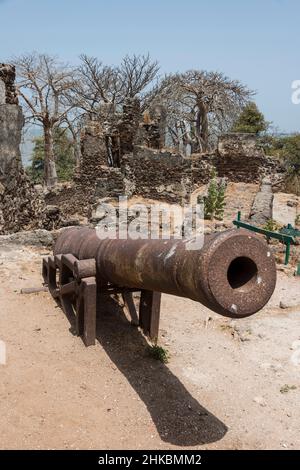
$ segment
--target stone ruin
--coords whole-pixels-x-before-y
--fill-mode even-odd
[[[31,228],[38,228],[41,218],[41,213],[43,204],[25,173],[22,166],[20,151],[21,134],[24,123],[24,119],[21,107],[20,108],[14,84],[15,76],[15,70],[13,66],[4,64],[0,64],[0,233],[5,234]]]
[[[81,141],[82,159],[72,184],[67,184],[48,193],[46,197],[47,204],[58,205],[66,219],[75,215],[92,218],[93,209],[101,200],[125,195],[129,198],[136,197],[176,204],[187,203],[198,188],[209,183],[212,168],[216,169],[219,177],[226,178],[228,182],[260,183],[264,177],[278,175],[283,170],[275,159],[264,156],[264,152],[257,144],[256,136],[249,134],[227,134],[220,137],[216,151],[209,154],[193,154],[188,157],[165,147],[166,130],[164,109],[158,106],[142,115],[137,99],[127,99],[122,112],[113,123],[93,121],[87,122],[82,132]]]
[[[19,105],[15,87],[15,67],[5,64],[0,64],[0,234],[6,234],[26,230],[41,228],[53,229],[59,224],[59,215],[50,208],[45,205],[43,196],[36,189],[26,174],[22,165],[20,150],[21,137],[24,124],[24,120],[22,109]]]
[[[136,102],[128,100],[118,121],[109,127],[94,121],[88,122],[83,130],[81,139],[82,157],[80,167],[75,176],[73,185],[68,185],[47,195],[47,203],[59,205],[66,218],[76,208],[78,214],[91,217],[91,209],[101,200],[125,195],[129,198],[134,196],[177,204],[188,203],[196,190],[209,182],[212,169],[216,169],[219,177],[226,178],[228,182],[260,183],[264,177],[270,175],[274,176],[283,171],[277,161],[272,158],[266,157],[263,151],[257,144],[256,136],[249,134],[227,134],[220,137],[216,151],[209,154],[193,154],[188,157],[165,147],[165,117],[162,109],[155,109],[142,116]],[[72,197],[72,207],[67,207]]]
[[[15,84],[15,68],[11,65],[0,63],[0,105],[5,104],[18,105],[18,98],[16,93]]]
[[[162,106],[156,106],[142,114],[138,99],[127,99],[123,107],[123,112],[116,114],[113,120],[106,119],[109,110],[103,109],[103,117],[100,121],[90,120],[86,122],[81,135],[81,162],[72,182],[60,185],[47,193],[36,191],[23,169],[21,162],[20,149],[21,133],[24,122],[22,111],[19,105],[14,84],[15,76],[14,66],[0,64],[0,234],[35,228],[44,228],[51,229],[84,221],[93,220],[93,209],[101,200],[125,195],[129,198],[139,197],[144,199],[179,204],[187,203],[198,189],[209,182],[212,168],[216,169],[219,176],[226,178],[229,182],[258,183],[265,177],[271,177],[283,171],[275,160],[265,156],[263,150],[258,147],[255,136],[248,134],[227,134],[220,137],[216,151],[209,154],[192,154],[186,158],[180,153],[165,147],[166,135],[166,115]]]

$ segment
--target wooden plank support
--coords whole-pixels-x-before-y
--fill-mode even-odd
[[[82,279],[83,294],[83,340],[85,345],[88,346],[95,345],[96,331],[96,313],[97,294],[96,281],[95,277],[91,277]]]
[[[75,263],[76,262],[79,260],[74,256],[71,254],[66,254],[61,256],[61,262],[64,267],[67,267],[72,274],[73,276],[73,271]]]
[[[45,286],[40,286],[42,287],[34,287],[26,288],[22,288],[20,292],[22,293],[20,294],[30,294],[43,292],[47,292],[48,290],[49,289]]]
[[[159,325],[160,314],[161,296],[161,292],[155,292],[146,290],[142,290],[141,295],[139,311],[139,324],[142,329],[144,334],[150,337],[150,339],[156,341],[158,337]]]
[[[60,255],[43,260],[43,278],[54,298],[58,298],[64,311],[67,316],[75,316],[76,328],[77,335],[82,337],[83,341],[86,346],[94,345],[96,337],[97,295],[96,268],[95,259],[79,260],[71,254]],[[141,291],[137,289],[109,285],[100,287],[101,293],[105,295],[109,295],[117,293],[121,293],[132,324],[141,327],[144,334],[152,340],[157,340],[159,328],[161,293],[145,290]],[[136,309],[132,294],[137,291],[141,292],[139,311],[139,315]]]
[[[48,264],[47,262],[48,270],[48,277],[47,284],[50,292],[52,296],[56,299],[59,297],[59,289],[57,283],[57,270],[56,266],[55,259],[52,255],[51,257],[48,257]]]
[[[47,258],[43,258],[42,265],[42,274],[43,280],[45,285],[48,286],[48,279],[49,275],[48,272],[49,268],[48,264],[48,260]]]

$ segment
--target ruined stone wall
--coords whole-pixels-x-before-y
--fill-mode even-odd
[[[257,138],[254,134],[238,133],[224,134],[219,138],[218,147],[216,154],[212,161],[220,177],[225,177],[230,181],[234,182],[257,183],[261,181],[266,176],[272,177],[272,183],[275,183],[278,176],[284,174],[285,170],[277,159],[265,155],[263,150],[257,143]]]
[[[87,178],[60,185],[47,192],[45,199],[47,206],[54,206],[59,207],[61,218],[61,225],[66,225],[77,224],[83,219],[90,219],[92,208],[100,199],[107,198],[115,198],[127,194],[126,189],[124,176],[119,168],[108,167],[102,164],[99,170],[97,178],[92,178],[90,182]]]
[[[219,176],[228,178],[229,181],[236,182],[246,182],[244,183],[258,182],[261,178],[266,162],[264,153],[262,149],[258,147],[256,136],[252,134],[239,133],[234,133],[222,135],[219,139],[217,153],[215,160],[215,165]]]
[[[18,231],[44,227],[45,208],[43,200],[35,190],[32,184],[22,168],[17,168],[13,165],[10,167],[6,166],[5,178],[0,183],[0,234],[6,234]]]
[[[97,180],[94,194],[95,198],[116,197],[124,195],[126,193],[126,189],[124,176],[120,169],[121,168],[106,167],[102,167],[102,172],[101,176]]]
[[[192,154],[189,158],[165,149],[157,149],[149,147],[149,142],[143,140],[143,145],[133,145],[133,129],[136,125],[134,118],[133,106],[129,106],[125,114],[115,127],[124,131],[123,151],[132,149],[130,153],[125,153],[120,160],[120,168],[108,166],[105,127],[101,127],[99,123],[89,123],[83,133],[82,142],[82,160],[80,168],[75,177],[73,183],[64,189],[56,190],[46,196],[46,203],[51,204],[56,204],[61,208],[63,217],[67,218],[75,214],[88,217],[91,212],[91,208],[100,200],[104,198],[115,198],[122,195],[130,197],[135,196],[177,204],[181,204],[190,200],[192,194],[198,189],[209,183],[212,169],[216,168],[219,177],[225,177],[228,182],[247,183],[259,183],[265,175],[273,175],[278,173],[278,162],[265,156],[263,152],[257,145],[255,136],[247,134],[228,134],[220,138],[217,151],[210,154]],[[142,123],[143,133],[146,128]],[[117,148],[119,156],[121,147]],[[141,138],[141,133],[137,137]],[[159,145],[157,140],[155,145]]]
[[[79,168],[76,170],[74,178],[72,182],[56,186],[45,194],[45,201],[47,205],[59,207],[61,213],[62,225],[67,224],[72,221],[74,222],[79,217],[88,217],[91,206],[94,204],[96,187],[103,177],[104,168],[108,168],[108,160],[105,129],[102,122],[94,121],[88,121],[84,127],[81,134],[81,159]]]
[[[257,138],[255,134],[247,133],[227,133],[219,137],[218,142],[218,152],[221,157],[235,156],[238,157],[247,157],[251,158],[256,157],[263,157],[264,153],[262,149],[257,145]]]
[[[0,111],[0,234],[4,234],[32,228],[39,228],[43,222],[43,202],[25,173],[21,163],[20,149],[21,135],[22,129],[24,122],[24,118],[15,93],[14,82],[15,75],[14,68],[8,65],[0,64],[0,82],[1,86]]]
[[[220,158],[216,160],[216,164],[215,166],[219,177],[226,177],[229,181],[236,182],[246,182],[244,183],[258,182],[260,181],[262,173],[261,173],[264,169],[264,163],[263,159],[257,158],[244,158],[238,159],[233,156],[229,156],[224,159]]]
[[[81,158],[80,167],[75,177],[76,181],[82,180],[95,181],[100,174],[101,176],[101,165],[108,165],[107,152],[103,127],[100,122],[90,121],[84,128],[81,135]]]
[[[21,166],[21,157],[20,150],[21,134],[24,123],[24,119],[21,107],[15,104],[0,104],[0,180],[6,180],[6,174],[13,167],[17,169]]]
[[[136,144],[156,149],[162,149],[165,147],[166,133],[166,112],[164,107],[160,105],[155,105],[151,107],[144,112],[142,122],[140,122],[136,140]]]
[[[187,201],[192,190],[192,172],[191,161],[179,155],[166,150],[156,150],[145,147],[135,147],[133,154],[128,155],[123,158],[121,169],[124,175],[128,194],[133,195],[142,195],[143,197],[177,203]]]
[[[142,146],[135,146],[133,153],[124,156],[121,168],[125,178],[125,185],[128,194],[137,195],[154,199],[177,203],[188,200],[192,192],[199,187],[209,182],[212,169],[216,168],[219,177],[223,177],[232,182],[259,183],[264,176],[271,175],[276,181],[276,176],[283,170],[278,161],[265,156],[263,150],[258,147],[255,136],[247,134],[228,134],[220,138],[217,151],[212,154],[193,154],[187,159],[180,154],[165,150],[156,150]]]
[[[15,67],[9,64],[0,63],[0,105],[5,104],[14,104],[12,105],[18,104],[18,98],[16,93],[15,84]]]
[[[164,148],[166,120],[164,109],[158,105],[147,111],[142,118],[139,103],[136,99],[129,99],[124,103],[123,112],[113,112],[109,109],[104,110],[101,122],[89,121],[82,132],[81,141],[82,156],[80,165],[72,182],[55,188],[46,194],[37,192],[27,177],[22,167],[20,153],[21,134],[24,121],[22,111],[19,106],[14,83],[15,71],[13,67],[5,64],[0,64],[0,233],[7,233],[23,229],[44,227],[50,229],[66,224],[75,216],[90,217],[92,207],[102,198],[115,198],[122,195],[130,197],[134,196],[176,204],[189,202],[191,195],[198,189],[209,183],[212,167],[216,168],[219,177],[224,177],[230,182],[258,184],[266,175],[272,175],[272,185],[277,175],[283,175],[284,170],[276,160],[265,156],[263,151],[257,144],[256,136],[249,134],[227,134],[220,137],[217,150],[211,154],[193,154],[187,157]]]
[[[86,199],[85,194],[82,194],[80,190],[74,182],[66,184],[58,185],[54,188],[52,188],[46,192],[44,196],[47,207],[58,207],[60,210],[62,220],[67,219],[74,217],[78,213],[87,213],[89,207],[89,203]]]
[[[134,98],[126,98],[123,108],[123,113],[117,125],[118,134],[119,142],[119,165],[123,156],[124,155],[133,152],[133,147],[135,143],[137,133],[140,120],[140,103],[138,99]]]
[[[198,187],[209,183],[212,171],[214,166],[216,166],[216,159],[214,155],[207,154],[209,155],[192,154],[190,158],[192,170],[191,169],[192,176],[192,180],[193,190],[197,189]]]

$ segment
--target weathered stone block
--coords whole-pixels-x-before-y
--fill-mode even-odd
[[[5,177],[8,167],[21,165],[20,145],[21,139],[21,133],[24,123],[24,119],[21,107],[17,105],[6,104],[0,106],[0,180]]]
[[[229,133],[223,135],[219,137],[218,144],[218,152],[221,157],[235,156],[252,157],[263,157],[264,153],[262,149],[257,145],[257,138],[255,134],[243,133]]]

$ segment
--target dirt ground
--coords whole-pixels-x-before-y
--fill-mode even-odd
[[[81,340],[72,334],[72,327],[48,293],[20,294],[20,288],[41,285],[40,267],[42,255],[48,253],[44,250],[0,245],[0,339],[6,343],[7,361],[0,366],[0,449],[174,449],[178,448],[207,449],[300,449],[300,278],[294,278],[280,272],[275,293],[268,306],[261,312],[245,320],[232,321],[214,314],[200,305],[189,300],[163,295],[159,344],[170,351],[169,364],[163,364],[149,357],[145,340],[137,328],[131,326],[118,309],[107,308],[99,326],[96,347],[85,348]],[[279,309],[279,300],[292,302],[296,307]]]

